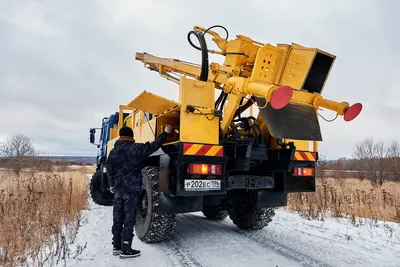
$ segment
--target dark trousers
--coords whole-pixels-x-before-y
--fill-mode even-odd
[[[113,221],[112,232],[115,240],[126,240],[132,242],[134,234],[134,228],[136,221],[136,215],[139,208],[139,196],[140,192],[139,191],[128,195],[128,196],[119,197],[115,197],[113,207]]]

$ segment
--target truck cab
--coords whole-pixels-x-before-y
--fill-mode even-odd
[[[101,128],[90,128],[90,143],[97,146],[98,150],[96,158],[96,168],[95,172],[92,177],[90,184],[90,188],[91,196],[93,200],[96,204],[103,205],[112,205],[113,195],[109,190],[106,165],[108,143],[111,139],[115,138],[118,134],[118,124],[119,114],[117,111],[116,113],[102,119]],[[96,132],[98,136],[98,142],[96,142]]]
[[[106,159],[107,148],[107,144],[110,139],[110,129],[114,128],[115,129],[119,128],[118,127],[118,116],[117,114],[113,114],[108,117],[105,117],[102,119],[101,128],[90,128],[90,143],[97,145],[98,150],[96,158],[96,162],[97,168],[100,168],[101,163]],[[99,142],[97,144],[96,141],[96,130],[100,130]]]

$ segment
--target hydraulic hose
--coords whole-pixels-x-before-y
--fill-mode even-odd
[[[224,92],[222,89],[221,92],[218,98],[215,103],[215,109],[218,109],[218,107],[221,101],[224,96]]]
[[[190,38],[193,33],[197,38],[199,40],[202,57],[201,67],[200,80],[203,81],[207,81],[208,79],[209,62],[208,55],[208,51],[206,41],[204,36],[205,35],[200,32],[196,31],[190,31],[187,37],[189,42],[193,47],[198,48],[192,42]]]
[[[222,111],[226,100],[228,96],[228,94],[226,93],[224,93],[220,106],[219,110]]]
[[[223,26],[219,25],[215,25],[213,26],[212,26],[205,30],[204,33],[201,33],[203,36],[210,30],[214,28],[220,28],[225,29],[223,30],[227,33],[226,34],[225,40],[228,40],[229,34],[228,30]],[[192,43],[190,39],[189,40],[189,44],[190,42],[191,46],[198,50],[201,50],[201,48]],[[211,50],[207,50],[208,52],[212,52]],[[233,51],[232,53],[234,53]]]

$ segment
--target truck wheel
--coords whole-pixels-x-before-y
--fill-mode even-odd
[[[210,220],[222,220],[226,218],[229,214],[227,210],[222,209],[222,207],[214,206],[203,206],[203,210],[202,211],[205,217]]]
[[[176,214],[159,214],[159,167],[148,166],[142,169],[142,185],[140,197],[140,207],[137,214],[136,224],[135,226],[136,234],[140,240],[146,243],[155,243],[164,241],[170,239],[174,235],[176,223]]]
[[[241,200],[236,202],[230,210],[229,214],[231,219],[235,225],[244,230],[260,230],[267,226],[272,220],[275,214],[274,208],[257,208],[257,194],[253,194],[249,193],[239,199]]]
[[[101,190],[101,170],[97,170],[93,176],[92,176],[90,184],[90,192],[93,202],[99,205],[106,206],[110,206],[114,203],[113,202],[112,198],[103,198],[103,194]]]

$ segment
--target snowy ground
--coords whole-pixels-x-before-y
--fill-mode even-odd
[[[143,243],[135,237],[133,247],[140,250],[142,255],[138,258],[128,259],[120,259],[112,255],[111,235],[112,213],[112,207],[102,207],[91,202],[89,210],[85,212],[84,224],[80,229],[76,242],[80,245],[86,244],[86,249],[75,259],[67,259],[67,266],[141,266],[145,267],[200,266],[214,266],[218,267],[231,266],[249,266],[253,267],[264,266],[364,266],[400,266],[400,224],[379,222],[377,226],[369,223],[357,227],[352,225],[346,220],[331,219],[323,221],[307,221],[294,214],[282,210],[278,210],[273,222],[261,232],[243,232],[234,225],[229,218],[219,222],[209,221],[203,217],[201,213],[182,214],[178,218],[175,238],[168,242],[160,244],[147,244]]]

